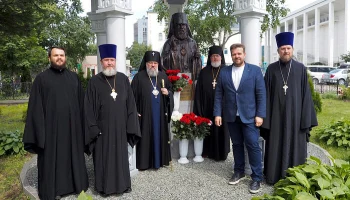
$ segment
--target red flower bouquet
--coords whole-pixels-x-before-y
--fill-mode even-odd
[[[192,80],[190,79],[188,75],[184,74],[181,74],[181,76],[177,75],[180,73],[180,70],[166,70],[166,73],[168,76],[169,81],[172,83],[173,89],[174,92],[178,91],[179,92],[183,90],[183,88],[189,84],[192,84]]]

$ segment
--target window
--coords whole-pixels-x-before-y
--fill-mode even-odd
[[[312,72],[317,72],[317,68],[315,67],[309,67],[309,70]]]
[[[224,50],[224,54],[228,54],[228,49],[226,47]]]
[[[159,33],[159,41],[162,41],[163,39],[163,34],[161,33]]]

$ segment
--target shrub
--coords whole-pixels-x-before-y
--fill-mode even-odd
[[[341,95],[341,99],[346,100],[350,100],[350,87],[348,87],[342,86],[341,88],[342,94]]]
[[[337,100],[338,98],[337,94],[333,93],[325,93],[321,95],[321,98],[324,99],[332,99]]]
[[[337,121],[333,122],[325,128],[323,129],[317,134],[319,138],[320,139],[326,142],[327,145],[336,145],[339,147],[344,147],[348,149],[350,149],[350,121],[342,119]]]
[[[251,198],[254,200],[281,199],[298,199],[302,200],[307,199],[350,199],[350,163],[343,160],[337,160],[331,159],[334,166],[329,166],[321,163],[319,159],[315,157],[310,157],[307,163],[288,169],[286,178],[279,181],[274,185],[274,191],[273,195],[269,195],[265,194],[264,196]]]
[[[24,147],[22,141],[22,136],[23,134],[17,130],[18,131],[12,132],[0,132],[0,156],[5,155],[24,154]]]
[[[311,92],[314,105],[314,106],[316,113],[320,113],[322,110],[322,103],[321,98],[319,93],[314,90],[314,87],[312,79],[310,75],[308,73],[308,81],[310,88],[310,90]]]

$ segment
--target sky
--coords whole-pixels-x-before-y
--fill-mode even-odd
[[[133,24],[140,18],[147,14],[146,12],[150,6],[152,6],[154,2],[154,0],[132,0],[132,11],[134,14],[130,16],[126,16],[125,29],[126,33],[124,34],[127,36],[126,41],[126,46],[129,47],[132,45],[133,41]],[[287,0],[286,1],[285,5],[292,11],[296,10],[313,2],[318,1],[316,0]],[[91,0],[81,0],[83,9],[84,9],[85,13],[87,13],[91,11]]]

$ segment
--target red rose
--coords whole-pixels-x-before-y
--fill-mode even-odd
[[[194,81],[190,80],[187,82],[192,85],[194,83],[192,82]]]

